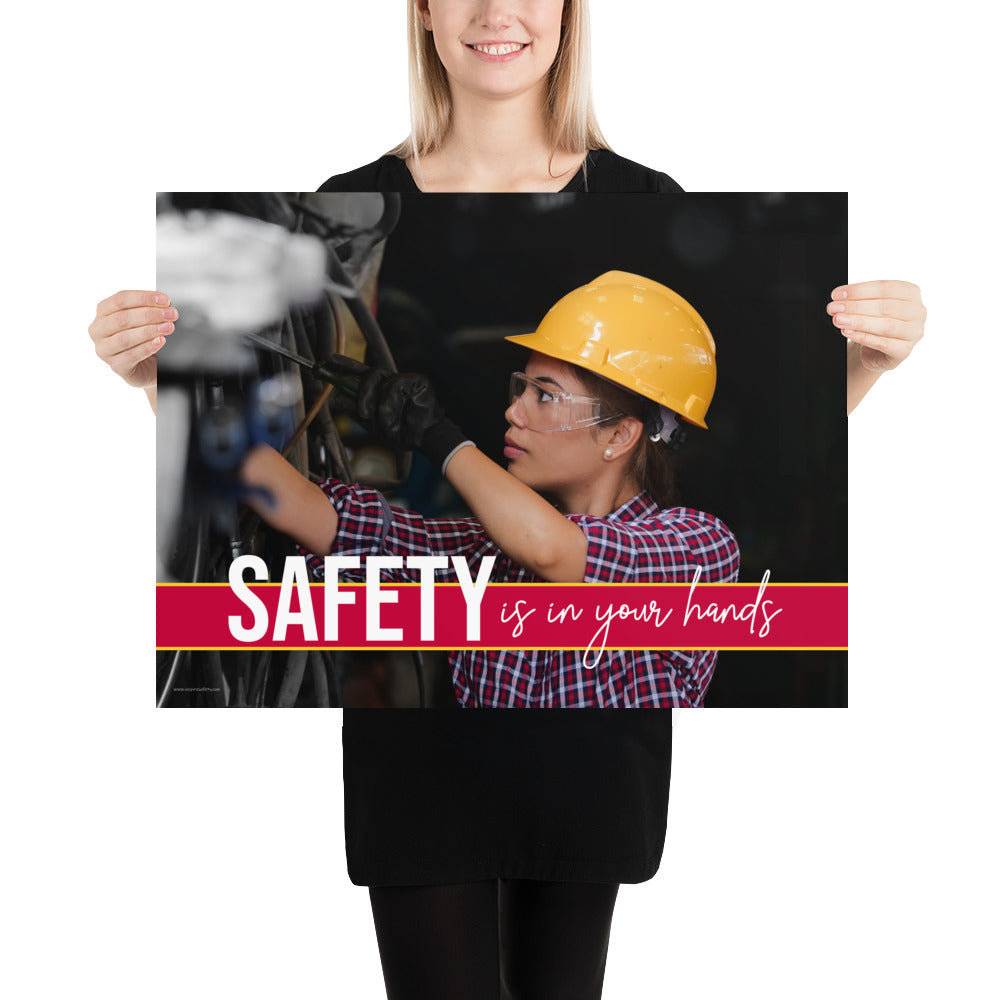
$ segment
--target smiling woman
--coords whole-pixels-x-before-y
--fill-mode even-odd
[[[420,0],[410,5],[408,22],[413,134],[391,153],[404,159],[423,190],[486,190],[469,171],[473,143],[462,138],[492,133],[490,157],[506,159],[510,171],[518,146],[535,149],[535,162],[522,190],[559,190],[581,166],[588,150],[607,148],[594,117],[590,90],[589,21],[586,5],[555,0],[528,0],[522,3],[479,3],[472,0]],[[458,169],[448,161],[456,156],[465,161]],[[548,156],[542,173],[539,151]]]
[[[320,190],[365,190],[378,189],[438,191],[548,191],[569,190],[657,192],[681,192],[681,188],[668,176],[613,154],[597,124],[591,93],[589,6],[581,0],[514,0],[484,3],[477,0],[414,0],[407,10],[412,134],[377,161],[329,180]]]

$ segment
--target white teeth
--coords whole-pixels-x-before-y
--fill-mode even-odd
[[[507,43],[499,45],[475,45],[471,46],[476,50],[493,56],[509,54],[525,47],[525,43]]]

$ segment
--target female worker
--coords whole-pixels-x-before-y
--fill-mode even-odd
[[[670,712],[654,708],[627,712],[472,712],[344,711],[345,821],[349,872],[354,882],[369,885],[389,997],[497,997],[599,997],[617,883],[648,880],[659,866],[664,841],[670,761]],[[590,101],[586,0],[413,0],[409,13],[412,131],[409,141],[373,165],[325,182],[325,190],[522,191],[677,191],[671,178],[610,154],[596,125]],[[877,369],[898,365],[922,333],[924,314],[916,286],[900,282],[841,286],[828,307],[838,326],[868,351],[849,365],[849,408],[877,376]],[[143,387],[156,411],[156,353],[178,317],[162,292],[121,292],[100,303],[90,331],[99,356],[130,384]],[[479,453],[463,447],[448,466],[451,477],[463,475]],[[527,446],[512,412],[513,447]],[[608,429],[598,432],[617,459]],[[527,468],[531,448],[512,462]],[[485,526],[490,513],[477,511]]]
[[[735,582],[738,562],[737,545],[726,527],[710,515],[675,506],[670,441],[682,420],[702,427],[715,384],[715,345],[701,317],[683,298],[659,283],[623,272],[610,272],[560,299],[530,336],[507,338],[534,350],[525,371],[512,375],[504,471],[478,450],[441,411],[425,376],[373,371],[360,381],[358,416],[392,446],[421,448],[458,491],[477,519],[429,522],[413,512],[389,508],[378,492],[331,481],[316,487],[269,447],[253,453],[247,461],[244,478],[265,498],[250,503],[263,518],[310,550],[319,575],[324,555],[465,556],[474,577],[485,557],[495,560],[490,579],[508,582],[689,582],[697,566],[707,582]],[[461,704],[482,707],[576,707],[697,706],[702,702],[715,662],[715,652],[607,651],[593,667],[577,650],[540,653],[489,650],[452,653],[456,697]],[[418,579],[415,569],[389,571],[396,580]],[[445,568],[439,578],[455,579]]]

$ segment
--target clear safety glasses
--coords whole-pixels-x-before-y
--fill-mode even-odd
[[[552,384],[534,379],[521,372],[514,372],[510,381],[510,404],[518,407],[519,418],[529,430],[545,433],[566,431],[598,425],[622,417],[622,413],[596,398],[569,393]]]

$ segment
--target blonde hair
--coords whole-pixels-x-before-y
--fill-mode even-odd
[[[591,94],[590,21],[587,0],[565,0],[565,19],[555,60],[549,71],[547,109],[549,134],[553,149],[581,153],[595,149],[610,149],[597,123]],[[446,71],[435,48],[433,33],[424,27],[415,0],[408,0],[409,83],[411,130],[410,136],[388,153],[403,158],[431,153],[443,143],[451,124],[451,95]]]

